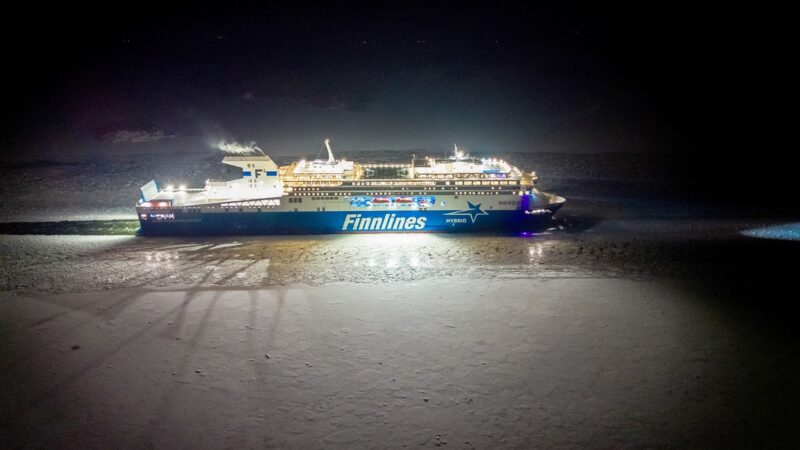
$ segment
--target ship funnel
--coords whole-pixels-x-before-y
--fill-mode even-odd
[[[329,139],[325,139],[325,145],[327,149],[328,155],[328,163],[334,163],[335,161],[334,156],[332,152],[331,148],[329,144]]]

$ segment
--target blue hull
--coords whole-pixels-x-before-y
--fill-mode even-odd
[[[478,210],[458,211],[401,211],[279,212],[241,212],[189,214],[176,212],[172,220],[140,219],[141,227],[137,234],[150,236],[157,235],[222,235],[269,234],[312,234],[357,233],[422,232],[473,232],[494,230],[501,231],[531,231],[547,225],[560,204],[548,206],[546,213],[531,214],[521,210],[485,211]]]

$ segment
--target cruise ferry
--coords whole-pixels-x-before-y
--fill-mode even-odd
[[[223,234],[307,234],[330,233],[463,232],[494,230],[531,231],[546,225],[566,199],[535,189],[536,173],[523,171],[503,160],[471,157],[456,147],[452,155],[445,158],[414,158],[408,163],[362,163],[335,158],[326,139],[327,159],[304,160],[280,167],[268,156],[256,148],[248,153],[228,154],[221,162],[242,169],[242,177],[228,181],[207,181],[203,188],[161,186],[154,180],[141,187],[141,198],[136,206],[141,235]]]

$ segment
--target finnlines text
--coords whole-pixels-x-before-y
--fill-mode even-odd
[[[371,230],[377,231],[384,230],[420,230],[425,228],[427,217],[396,217],[395,214],[387,214],[383,217],[362,217],[361,214],[347,214],[342,227],[342,231]]]

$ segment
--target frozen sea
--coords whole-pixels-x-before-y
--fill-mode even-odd
[[[138,186],[155,177],[172,182],[202,183],[209,175],[230,176],[215,162],[218,156],[174,155],[159,161],[121,157],[88,164],[41,162],[3,167],[0,249],[0,440],[2,448],[56,447],[127,448],[300,448],[765,447],[794,447],[800,443],[800,395],[794,284],[800,219],[691,199],[682,180],[662,171],[658,157],[622,155],[511,155],[510,161],[540,173],[542,189],[564,195],[569,201],[549,228],[533,235],[480,234],[476,235],[418,234],[383,235],[145,238],[131,235]],[[386,154],[350,155],[378,159]]]

